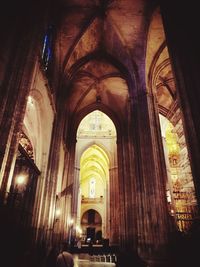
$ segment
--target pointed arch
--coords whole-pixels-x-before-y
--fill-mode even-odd
[[[64,140],[66,140],[66,145],[69,145],[70,147],[70,141],[75,142],[76,138],[76,135],[78,127],[81,121],[85,116],[93,111],[97,110],[101,111],[107,115],[113,122],[115,126],[117,135],[117,137],[121,136],[120,133],[122,133],[125,128],[123,124],[123,120],[115,113],[110,108],[103,104],[98,103],[94,103],[90,105],[86,107],[85,107],[76,114],[73,115],[75,116],[72,116],[68,124],[68,129],[70,129],[71,130],[66,131],[67,129],[65,129],[64,134]]]

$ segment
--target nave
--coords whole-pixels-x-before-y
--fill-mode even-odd
[[[193,3],[163,0],[19,0],[7,2],[5,8],[0,8],[0,212],[0,259],[7,261],[7,267],[44,267],[43,263],[50,250],[56,245],[58,251],[64,241],[74,246],[80,241],[86,247],[91,241],[94,246],[106,244],[112,247],[137,251],[140,257],[151,267],[169,267],[167,263],[172,254],[180,267],[192,265],[200,261],[198,250],[200,241],[200,95],[200,71],[199,8]],[[92,258],[76,260],[77,264],[105,264]]]

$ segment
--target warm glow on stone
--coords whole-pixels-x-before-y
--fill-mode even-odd
[[[116,130],[114,124],[110,118],[105,114],[102,112],[98,110],[96,110],[90,113],[86,116],[84,118],[81,122],[78,128],[77,135],[78,137],[83,136],[116,136]]]
[[[100,195],[103,195],[103,190],[104,186],[103,185],[108,178],[109,174],[109,159],[107,155],[103,149],[96,145],[93,145],[87,149],[83,154],[81,158],[80,167],[80,176],[81,190],[84,196],[86,197],[90,197],[94,198],[96,197],[100,197]],[[91,184],[92,180],[94,182]]]
[[[175,133],[173,131],[173,125],[169,122],[166,129],[166,143],[168,151],[170,157],[177,156],[179,156],[180,152],[180,147],[177,141],[177,137]]]

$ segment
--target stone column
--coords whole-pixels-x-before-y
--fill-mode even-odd
[[[138,239],[138,248],[139,252],[144,258],[149,259],[150,266],[162,266],[161,262],[166,260],[166,252],[167,238],[169,231],[169,216],[167,208],[166,187],[167,176],[160,128],[157,106],[153,95],[142,92],[135,98],[133,105],[134,139],[134,144],[137,169],[135,194],[136,194],[137,217]]]
[[[107,222],[108,227],[110,228],[106,231],[109,232],[110,238],[110,245],[118,245],[119,243],[119,188],[118,177],[117,156],[117,151],[115,147],[111,157],[111,159],[109,173],[109,185],[106,189],[110,191],[108,193],[109,195],[107,201],[109,203],[109,207],[107,204],[107,217],[109,218],[109,222]]]
[[[170,57],[175,77],[177,90],[184,118],[183,123],[186,140],[188,147],[191,166],[195,187],[198,204],[200,207],[200,127],[200,82],[200,54],[199,25],[200,21],[199,14],[199,9],[196,3],[191,3],[187,1],[183,3],[167,1],[161,1],[161,12],[163,19],[164,28]]]
[[[135,247],[136,243],[137,235],[136,223],[137,224],[136,202],[135,185],[136,181],[135,180],[135,166],[134,154],[132,149],[133,145],[133,136],[130,136],[128,128],[132,127],[127,125],[124,125],[126,129],[124,129],[120,139],[118,141],[118,158],[119,180],[119,197],[117,197],[119,202],[119,220],[120,242],[120,246],[126,249],[126,248]]]
[[[76,219],[76,224],[77,222],[77,216],[79,216],[78,212],[78,208],[80,204],[79,202],[78,204],[79,199],[81,199],[81,197],[79,193],[79,187],[80,181],[79,183],[80,175],[80,168],[76,166],[75,167],[73,162],[73,164],[74,168],[72,170],[73,174],[72,172],[73,182],[73,214]],[[73,158],[74,160],[74,157]]]
[[[51,146],[46,177],[45,182],[44,197],[42,205],[40,221],[39,223],[42,227],[42,224],[46,229],[47,234],[46,239],[48,240],[49,244],[50,245],[52,238],[52,232],[54,220],[54,210],[56,199],[56,194],[57,178],[59,165],[60,155],[60,148],[62,144],[63,133],[64,125],[64,118],[62,115],[62,103],[60,103],[60,105],[57,111],[57,113],[55,117],[52,135]]]

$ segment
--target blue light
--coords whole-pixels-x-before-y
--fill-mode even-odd
[[[43,46],[42,55],[42,59],[45,71],[46,70],[47,70],[49,63],[51,59],[52,53],[52,32],[53,34],[52,30],[53,30],[52,26],[48,26],[50,27],[48,28],[46,33],[44,37]]]

